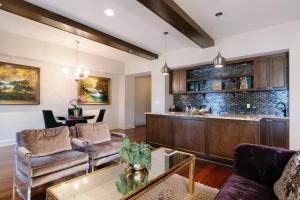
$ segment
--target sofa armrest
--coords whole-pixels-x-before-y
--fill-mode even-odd
[[[124,139],[127,138],[127,135],[122,133],[111,132],[111,134],[110,132],[111,136]]]
[[[88,142],[81,139],[75,138],[71,138],[71,142],[73,146],[74,145],[76,147],[81,148],[85,148],[88,144]]]
[[[24,147],[17,147],[16,152],[17,158],[22,160],[23,161],[27,162],[31,162],[32,154],[29,150]]]
[[[235,174],[264,185],[272,188],[274,184],[279,178],[281,175],[285,166],[289,160],[295,152],[290,150],[280,148],[251,144],[242,144],[235,147],[234,164],[233,169]]]

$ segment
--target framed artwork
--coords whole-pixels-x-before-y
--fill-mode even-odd
[[[88,78],[81,80],[79,80],[78,85],[78,95],[79,99],[78,103],[81,104],[109,104],[110,102],[110,78],[99,77],[93,76],[89,76]]]
[[[14,105],[19,104],[23,105],[30,104],[28,105],[40,104],[40,69],[36,67],[27,66],[15,64],[7,63],[0,62],[0,104],[9,105]]]

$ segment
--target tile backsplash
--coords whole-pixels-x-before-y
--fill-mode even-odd
[[[288,90],[278,90],[276,91],[240,92],[236,93],[218,93],[196,94],[174,94],[174,104],[176,105],[176,109],[183,110],[185,109],[185,106],[190,104],[194,107],[205,107],[211,109],[211,113],[216,114],[228,113],[231,114],[256,114],[281,115],[283,114],[280,108],[281,107],[276,105],[280,102],[286,103],[288,109],[289,94]],[[250,104],[251,108],[247,108],[247,104]]]

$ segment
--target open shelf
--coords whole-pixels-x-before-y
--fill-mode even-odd
[[[225,79],[230,79],[237,78],[246,77],[250,77],[254,75],[252,74],[240,74],[236,75],[222,76],[207,77],[195,78],[187,79],[187,82],[194,82],[203,81],[210,80]]]

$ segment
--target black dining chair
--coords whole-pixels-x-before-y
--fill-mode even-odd
[[[53,128],[61,126],[64,126],[64,124],[60,122],[58,122],[56,121],[54,116],[52,110],[43,110],[42,113],[43,111],[43,115],[45,124],[45,128]]]
[[[105,109],[101,109],[100,111],[97,119],[96,122],[102,122],[104,118],[105,113]]]

